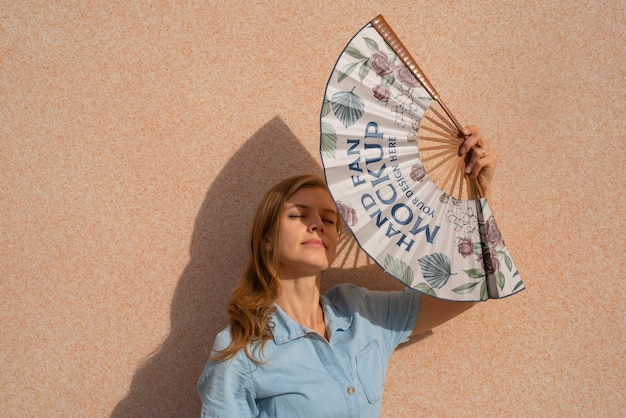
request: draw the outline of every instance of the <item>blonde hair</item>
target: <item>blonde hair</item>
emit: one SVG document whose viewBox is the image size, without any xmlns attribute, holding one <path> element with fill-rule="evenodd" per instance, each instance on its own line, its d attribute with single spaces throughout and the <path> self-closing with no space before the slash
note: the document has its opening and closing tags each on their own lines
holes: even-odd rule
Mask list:
<svg viewBox="0 0 626 418">
<path fill-rule="evenodd" d="M 213 353 L 212 359 L 219 361 L 227 360 L 234 357 L 239 350 L 243 349 L 247 357 L 256 364 L 263 363 L 250 354 L 249 344 L 259 342 L 261 350 L 267 341 L 272 338 L 272 330 L 274 325 L 270 320 L 275 309 L 274 304 L 280 293 L 278 274 L 279 253 L 272 251 L 280 239 L 280 218 L 285 202 L 299 190 L 303 188 L 326 188 L 324 179 L 313 175 L 300 175 L 283 180 L 270 189 L 264 197 L 257 209 L 249 241 L 249 258 L 245 271 L 233 293 L 228 308 L 231 339 L 230 345 L 224 349 Z M 341 222 L 336 222 L 337 229 L 340 233 Z"/>
</svg>

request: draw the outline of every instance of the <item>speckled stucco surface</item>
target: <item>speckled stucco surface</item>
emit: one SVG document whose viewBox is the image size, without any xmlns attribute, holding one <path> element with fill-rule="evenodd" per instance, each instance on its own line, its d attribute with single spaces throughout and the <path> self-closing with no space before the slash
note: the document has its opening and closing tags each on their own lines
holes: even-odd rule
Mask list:
<svg viewBox="0 0 626 418">
<path fill-rule="evenodd" d="M 394 354 L 386 380 L 383 417 L 457 416 L 624 416 L 625 293 L 624 289 L 625 195 L 625 10 L 624 1 L 388 1 L 383 3 L 330 1 L 89 2 L 0 1 L 0 416 L 197 416 L 200 407 L 194 387 L 216 332 L 225 325 L 227 297 L 242 269 L 250 217 L 261 194 L 278 179 L 301 172 L 320 172 L 318 116 L 328 75 L 343 46 L 364 23 L 382 12 L 460 120 L 480 125 L 500 155 L 492 205 L 500 228 L 528 289 L 511 298 L 483 303 Z M 377 289 L 397 286 L 358 256 L 329 271 L 324 286 L 347 280 Z"/>
</svg>

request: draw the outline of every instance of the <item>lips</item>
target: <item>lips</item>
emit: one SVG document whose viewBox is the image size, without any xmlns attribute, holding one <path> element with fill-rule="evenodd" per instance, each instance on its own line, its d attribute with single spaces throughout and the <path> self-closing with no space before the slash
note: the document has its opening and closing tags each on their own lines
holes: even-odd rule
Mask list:
<svg viewBox="0 0 626 418">
<path fill-rule="evenodd" d="M 302 243 L 302 245 L 306 245 L 315 247 L 319 247 L 328 248 L 327 244 L 322 240 L 318 239 L 310 239 L 312 240 L 308 240 Z"/>
</svg>

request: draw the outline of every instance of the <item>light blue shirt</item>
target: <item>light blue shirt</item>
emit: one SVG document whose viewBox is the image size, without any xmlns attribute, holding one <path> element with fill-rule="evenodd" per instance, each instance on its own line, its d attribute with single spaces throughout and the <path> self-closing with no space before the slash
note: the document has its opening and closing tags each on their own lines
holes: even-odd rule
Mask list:
<svg viewBox="0 0 626 418">
<path fill-rule="evenodd" d="M 265 362 L 260 366 L 250 361 L 241 349 L 233 359 L 222 362 L 208 361 L 198 382 L 198 389 L 202 402 L 202 417 L 233 417 L 379 417 L 384 381 L 389 358 L 399 344 L 408 340 L 417 318 L 420 301 L 419 293 L 411 291 L 389 292 L 372 291 L 352 285 L 344 284 L 333 288 L 320 298 L 329 337 L 329 342 L 317 333 L 295 322 L 277 306 L 274 315 L 273 339 L 267 342 L 261 354 L 254 343 L 250 348 L 254 356 Z M 214 350 L 224 349 L 230 343 L 230 331 L 227 327 L 215 337 Z"/>
</svg>

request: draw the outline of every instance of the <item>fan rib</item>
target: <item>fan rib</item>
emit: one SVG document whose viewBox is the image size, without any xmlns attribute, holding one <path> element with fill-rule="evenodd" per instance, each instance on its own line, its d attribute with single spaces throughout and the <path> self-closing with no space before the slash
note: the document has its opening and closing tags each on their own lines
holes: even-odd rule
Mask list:
<svg viewBox="0 0 626 418">
<path fill-rule="evenodd" d="M 442 183 L 441 189 L 445 191 L 451 191 L 451 189 L 446 190 L 446 187 L 452 177 L 456 172 L 456 171 L 453 164 L 453 167 L 447 170 L 447 174 L 445 178 Z"/>
<path fill-rule="evenodd" d="M 464 163 L 464 159 L 459 158 L 456 165 L 455 172 L 455 176 L 452 188 L 451 187 L 452 196 L 455 196 L 454 192 L 456 188 L 457 183 L 459 183 L 458 194 L 458 198 L 463 198 L 463 181 L 464 171 L 463 167 Z"/>
<path fill-rule="evenodd" d="M 440 167 L 445 164 L 451 162 L 449 161 L 455 157 L 453 154 L 452 156 L 448 155 L 447 158 L 442 159 L 433 166 L 428 169 L 427 169 L 429 174 L 435 171 Z M 427 157 L 426 161 L 430 160 L 438 157 L 432 156 L 432 159 L 431 157 Z M 449 153 L 440 153 L 439 157 L 440 157 Z"/>
<path fill-rule="evenodd" d="M 441 114 L 435 107 L 431 106 L 430 108 L 431 108 L 433 112 L 439 119 L 442 122 L 449 128 L 451 134 L 455 136 L 458 136 L 459 132 L 459 130 L 451 119 Z M 441 106 L 441 102 L 437 102 L 440 106 Z M 434 120 L 432 122 L 436 123 Z"/>
<path fill-rule="evenodd" d="M 453 151 L 457 150 L 458 147 L 457 147 L 453 145 L 447 145 L 443 144 L 445 145 L 436 145 L 431 146 L 423 147 L 420 148 L 421 151 L 427 151 L 440 150 L 444 149 L 446 150 Z"/>
<path fill-rule="evenodd" d="M 452 154 L 448 151 L 443 151 L 425 157 L 420 159 L 422 162 L 426 162 L 443 157 L 447 157 L 441 161 L 433 167 L 432 166 L 431 171 L 443 163 L 448 161 L 457 156 L 454 154 Z"/>
<path fill-rule="evenodd" d="M 456 147 L 458 148 L 458 143 L 452 141 L 447 137 L 443 138 L 439 137 L 423 136 L 419 136 L 418 139 L 421 140 L 433 142 L 443 143 L 448 144 L 452 144 Z M 426 130 L 428 129 L 424 128 L 422 128 Z"/>
<path fill-rule="evenodd" d="M 437 112 L 437 110 L 432 107 L 428 109 L 430 110 L 437 115 L 440 119 L 440 121 L 436 120 L 432 117 L 427 114 L 423 117 L 439 127 L 445 131 L 450 135 L 453 137 L 457 137 L 455 130 L 446 123 L 446 125 L 445 125 L 439 121 L 446 122 L 448 121 L 444 119 L 443 120 L 441 115 Z"/>
</svg>

